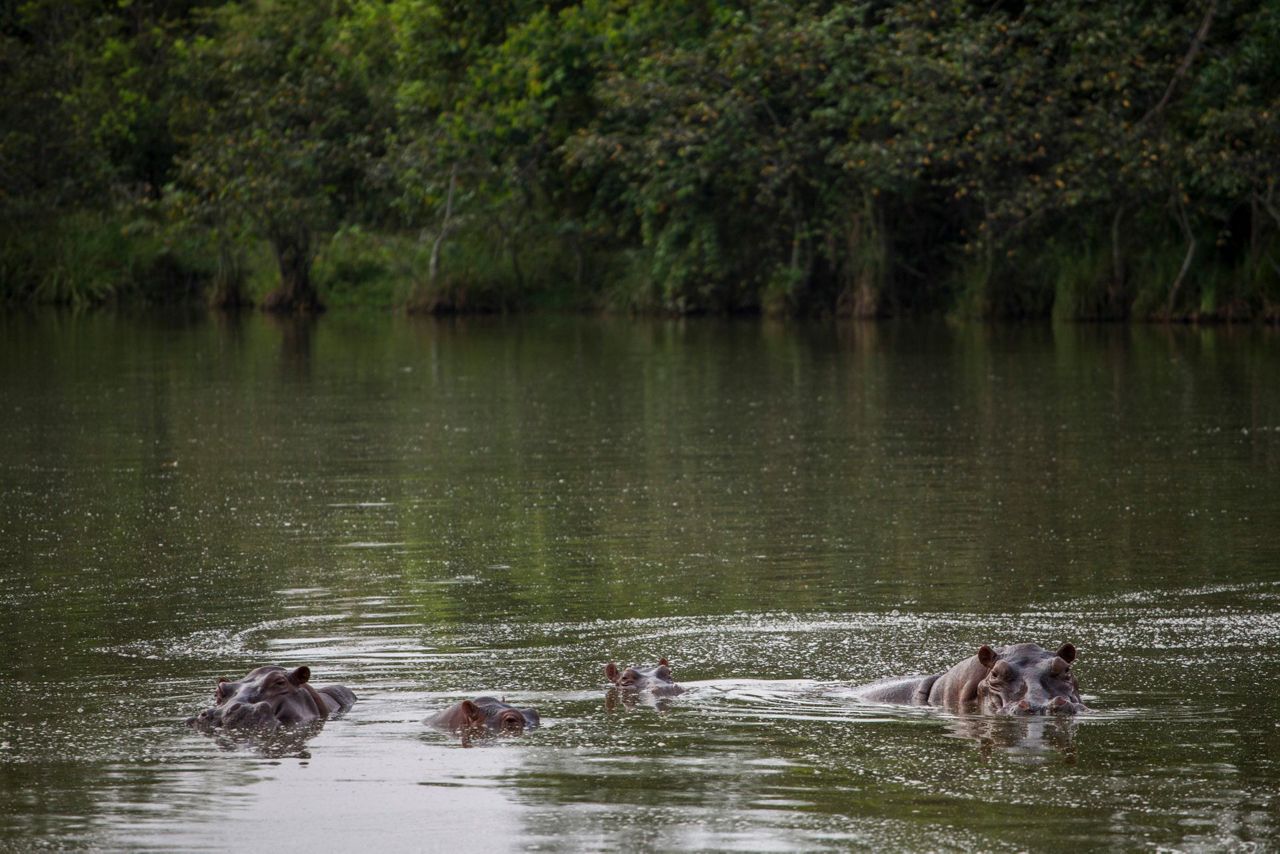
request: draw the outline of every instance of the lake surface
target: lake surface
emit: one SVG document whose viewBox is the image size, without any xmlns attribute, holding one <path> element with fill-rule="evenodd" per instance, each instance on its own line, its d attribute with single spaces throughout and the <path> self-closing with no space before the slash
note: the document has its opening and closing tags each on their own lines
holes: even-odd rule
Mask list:
<svg viewBox="0 0 1280 854">
<path fill-rule="evenodd" d="M 0 319 L 0 847 L 68 849 L 505 850 L 1275 850 L 1280 825 L 1280 334 L 1262 329 L 829 325 L 540 318 L 439 321 L 329 317 L 302 326 L 246 319 L 38 315 Z M 884 676 L 938 671 L 989 644 L 1078 645 L 1077 677 L 1095 714 L 1075 720 L 1008 720 L 865 705 L 849 689 Z M 323 725 L 270 738 L 208 737 L 183 722 L 209 703 L 217 676 L 237 677 L 263 663 L 310 666 L 316 684 L 345 683 L 360 701 Z M 421 723 L 430 712 L 487 692 L 540 710 L 544 725 L 527 735 L 462 743 Z M 667 702 L 609 703 L 604 663 L 651 664 L 665 655 L 688 692 Z"/>
</svg>

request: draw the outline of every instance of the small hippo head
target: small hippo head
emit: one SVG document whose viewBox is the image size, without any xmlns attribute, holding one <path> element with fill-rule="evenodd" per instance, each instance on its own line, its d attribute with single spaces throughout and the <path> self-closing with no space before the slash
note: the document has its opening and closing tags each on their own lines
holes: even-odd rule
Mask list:
<svg viewBox="0 0 1280 854">
<path fill-rule="evenodd" d="M 456 732 L 486 731 L 501 734 L 517 734 L 540 726 L 540 717 L 536 710 L 529 708 L 520 709 L 494 697 L 483 696 L 472 700 L 464 700 L 428 719 L 427 723 L 438 728 Z"/>
<path fill-rule="evenodd" d="M 205 728 L 228 727 L 273 729 L 279 725 L 313 721 L 325 715 L 314 693 L 307 684 L 310 677 L 309 667 L 301 666 L 290 672 L 279 666 L 263 666 L 252 671 L 240 680 L 220 679 L 214 693 L 215 705 L 188 720 L 188 724 Z"/>
<path fill-rule="evenodd" d="M 470 713 L 473 721 L 491 731 L 506 733 L 519 733 L 537 727 L 541 721 L 537 711 L 531 708 L 519 709 L 496 698 L 484 695 L 472 701 L 464 701 L 464 705 L 473 707 Z"/>
<path fill-rule="evenodd" d="M 684 689 L 673 681 L 667 659 L 661 658 L 657 666 L 650 668 L 628 667 L 622 670 L 612 661 L 605 666 L 605 675 L 613 685 L 620 689 L 640 691 L 648 691 L 660 696 L 670 696 L 682 693 Z"/>
<path fill-rule="evenodd" d="M 1076 647 L 1067 642 L 1053 654 L 1035 644 L 1025 643 L 1001 648 L 998 652 L 984 644 L 977 652 L 977 660 L 987 671 L 977 688 L 979 706 L 982 712 L 1013 715 L 1068 714 L 1089 711 L 1081 700 L 1076 681 L 1071 672 L 1071 665 L 1077 655 Z"/>
</svg>

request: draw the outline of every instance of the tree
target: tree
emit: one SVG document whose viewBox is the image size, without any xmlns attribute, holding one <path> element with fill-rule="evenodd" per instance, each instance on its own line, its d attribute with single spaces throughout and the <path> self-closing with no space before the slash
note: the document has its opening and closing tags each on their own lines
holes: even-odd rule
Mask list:
<svg viewBox="0 0 1280 854">
<path fill-rule="evenodd" d="M 167 71 L 172 61 L 172 44 L 191 24 L 193 2 L 137 2 L 110 4 L 73 0 L 36 0 L 8 6 L 0 13 L 0 76 L 5 80 L 4 97 L 0 99 L 0 207 L 22 216 L 78 206 L 102 209 L 156 196 L 170 175 L 175 146 L 167 124 L 171 90 Z"/>
<path fill-rule="evenodd" d="M 234 228 L 246 228 L 270 241 L 280 273 L 280 286 L 264 300 L 267 310 L 309 312 L 322 308 L 309 272 L 320 239 L 339 224 L 360 217 L 372 208 L 375 166 L 383 154 L 392 119 L 389 86 L 390 41 L 377 6 L 333 0 L 248 0 L 219 7 L 207 17 L 208 32 L 184 47 L 183 89 L 177 126 L 189 152 L 181 159 L 175 199 L 183 213 Z"/>
</svg>

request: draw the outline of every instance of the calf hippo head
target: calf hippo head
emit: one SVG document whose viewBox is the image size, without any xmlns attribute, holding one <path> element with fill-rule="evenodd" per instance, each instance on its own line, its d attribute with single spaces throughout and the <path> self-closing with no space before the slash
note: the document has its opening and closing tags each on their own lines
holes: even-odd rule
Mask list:
<svg viewBox="0 0 1280 854">
<path fill-rule="evenodd" d="M 464 700 L 428 719 L 428 724 L 439 728 L 457 732 L 486 731 L 495 733 L 518 734 L 538 726 L 541 721 L 537 711 L 531 708 L 520 709 L 493 697 L 485 696 L 470 700 Z"/>
<path fill-rule="evenodd" d="M 240 680 L 220 679 L 214 694 L 215 704 L 187 721 L 190 725 L 204 727 L 274 728 L 280 725 L 314 721 L 328 714 L 324 702 L 307 683 L 310 677 L 309 667 L 302 666 L 290 671 L 278 666 L 263 666 L 252 671 Z"/>
<path fill-rule="evenodd" d="M 977 659 L 987 672 L 978 685 L 977 692 L 980 710 L 989 713 L 1020 715 L 1053 714 L 1073 714 L 1089 710 L 1081 700 L 1071 666 L 1077 655 L 1075 647 L 1067 642 L 1053 654 L 1035 644 L 1027 643 L 1008 646 L 996 651 L 984 644 L 978 651 Z"/>
<path fill-rule="evenodd" d="M 627 667 L 621 671 L 612 660 L 605 666 L 605 675 L 616 688 L 640 691 L 648 691 L 660 696 L 670 696 L 682 693 L 684 689 L 673 681 L 667 659 L 661 658 L 657 666 L 650 668 Z"/>
</svg>

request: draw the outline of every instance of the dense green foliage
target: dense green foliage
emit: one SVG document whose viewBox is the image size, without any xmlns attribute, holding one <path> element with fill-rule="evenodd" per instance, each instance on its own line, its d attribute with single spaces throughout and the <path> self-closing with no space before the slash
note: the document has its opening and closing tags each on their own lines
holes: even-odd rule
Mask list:
<svg viewBox="0 0 1280 854">
<path fill-rule="evenodd" d="M 1185 3 L 874 2 L 646 0 L 472 4 L 455 0 L 29 1 L 0 12 L 0 221 L 0 293 L 19 301 L 97 302 L 129 291 L 160 299 L 202 290 L 216 304 L 260 301 L 270 309 L 313 310 L 323 301 L 398 305 L 414 310 L 494 310 L 541 305 L 668 311 L 882 314 L 948 310 L 983 316 L 1280 318 L 1280 5 L 1270 0 L 1201 0 Z"/>
</svg>

